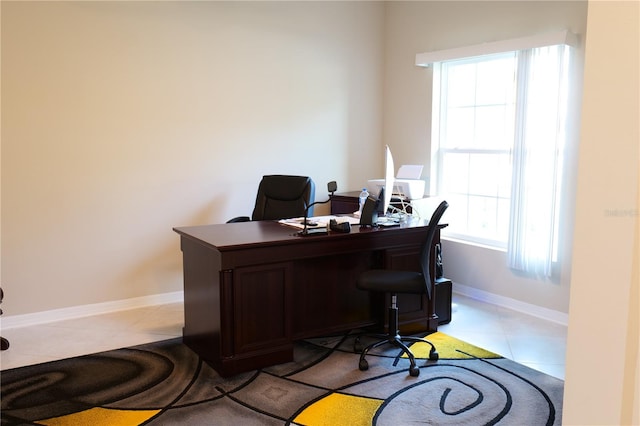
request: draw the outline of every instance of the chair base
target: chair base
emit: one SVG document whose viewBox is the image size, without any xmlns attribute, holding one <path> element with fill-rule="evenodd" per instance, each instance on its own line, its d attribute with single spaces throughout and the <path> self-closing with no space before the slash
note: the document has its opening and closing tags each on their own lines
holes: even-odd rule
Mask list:
<svg viewBox="0 0 640 426">
<path fill-rule="evenodd" d="M 360 352 L 359 368 L 362 372 L 368 370 L 369 365 L 366 356 L 370 350 L 387 344 L 394 346 L 400 349 L 402 353 L 406 354 L 410 361 L 409 374 L 414 377 L 419 376 L 420 371 L 416 363 L 415 356 L 404 342 L 409 342 L 413 343 L 420 342 L 429 344 L 431 347 L 429 354 L 429 360 L 436 361 L 439 359 L 439 355 L 432 343 L 423 338 L 408 336 L 401 336 L 397 335 L 393 336 L 383 335 L 377 335 L 377 337 L 384 339 L 375 342 L 369 345 L 360 351 L 359 348 L 359 336 L 354 345 L 354 350 L 356 353 Z"/>
<path fill-rule="evenodd" d="M 360 343 L 360 337 L 357 337 L 354 343 L 354 352 L 360 353 L 359 368 L 362 371 L 367 371 L 369 366 L 366 357 L 370 350 L 388 344 L 397 347 L 409 358 L 410 363 L 409 374 L 414 377 L 418 376 L 420 371 L 416 364 L 415 357 L 409 348 L 404 342 L 408 342 L 415 343 L 420 342 L 425 343 L 431 346 L 429 354 L 429 360 L 436 361 L 439 359 L 439 355 L 433 343 L 424 338 L 412 336 L 400 336 L 397 325 L 398 321 L 398 308 L 393 306 L 389 308 L 389 334 L 383 334 L 369 335 L 373 338 L 381 339 L 361 349 Z M 391 330 L 396 331 L 393 335 Z"/>
</svg>

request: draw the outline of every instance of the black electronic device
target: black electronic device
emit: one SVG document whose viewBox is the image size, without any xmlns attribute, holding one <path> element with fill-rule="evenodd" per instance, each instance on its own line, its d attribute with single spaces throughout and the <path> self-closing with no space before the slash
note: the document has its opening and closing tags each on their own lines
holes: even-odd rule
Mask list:
<svg viewBox="0 0 640 426">
<path fill-rule="evenodd" d="M 384 187 L 380 189 L 377 199 L 370 195 L 366 200 L 360 215 L 360 226 L 365 227 L 374 227 L 378 225 L 378 216 L 384 216 L 385 213 L 384 208 L 384 197 L 385 191 Z"/>
<path fill-rule="evenodd" d="M 332 231 L 344 233 L 350 233 L 351 229 L 350 223 L 347 221 L 340 223 L 338 223 L 336 219 L 330 219 L 330 228 Z"/>
<path fill-rule="evenodd" d="M 385 210 L 385 186 L 381 187 L 378 196 L 378 201 L 376 205 L 376 210 L 379 218 L 380 217 L 385 216 L 387 212 Z"/>
<path fill-rule="evenodd" d="M 304 229 L 297 234 L 304 236 L 323 234 L 327 234 L 328 232 L 327 227 L 311 228 L 308 227 L 308 212 L 311 207 L 317 204 L 324 204 L 328 202 L 332 199 L 334 193 L 337 189 L 337 184 L 334 180 L 327 183 L 327 189 L 330 194 L 328 199 L 324 201 L 316 202 L 311 203 L 305 210 L 304 221 Z"/>
<path fill-rule="evenodd" d="M 373 197 L 369 196 L 366 200 L 361 212 L 360 217 L 360 221 L 359 223 L 361 227 L 373 227 L 377 226 L 378 216 L 378 212 L 380 200 Z"/>
</svg>

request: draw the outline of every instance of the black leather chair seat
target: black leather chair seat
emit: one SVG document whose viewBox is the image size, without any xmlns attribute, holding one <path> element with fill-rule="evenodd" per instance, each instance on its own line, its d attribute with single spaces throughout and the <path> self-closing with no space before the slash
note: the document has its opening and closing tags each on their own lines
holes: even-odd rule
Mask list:
<svg viewBox="0 0 640 426">
<path fill-rule="evenodd" d="M 359 289 L 377 292 L 382 292 L 386 293 L 391 292 L 401 293 L 420 294 L 424 293 L 425 289 L 424 278 L 421 272 L 388 270 L 377 270 L 373 271 L 366 271 L 360 275 L 357 284 Z"/>
</svg>

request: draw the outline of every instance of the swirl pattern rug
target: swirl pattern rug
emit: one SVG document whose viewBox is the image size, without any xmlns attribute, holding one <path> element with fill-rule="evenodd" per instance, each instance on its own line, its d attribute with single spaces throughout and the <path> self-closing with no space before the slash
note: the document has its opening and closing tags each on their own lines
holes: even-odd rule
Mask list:
<svg viewBox="0 0 640 426">
<path fill-rule="evenodd" d="M 525 425 L 560 425 L 564 382 L 439 332 L 429 336 L 439 352 L 440 360 L 428 361 L 428 345 L 417 343 L 412 346 L 420 368 L 419 377 L 408 376 L 409 360 L 398 355 L 398 349 L 384 349 L 368 354 L 369 371 L 358 370 L 358 355 L 353 352 L 353 335 L 337 336 L 306 340 L 295 344 L 295 361 L 227 378 L 221 377 L 181 342 L 180 338 L 9 370 L 1 371 L 1 425 L 332 425 Z"/>
</svg>

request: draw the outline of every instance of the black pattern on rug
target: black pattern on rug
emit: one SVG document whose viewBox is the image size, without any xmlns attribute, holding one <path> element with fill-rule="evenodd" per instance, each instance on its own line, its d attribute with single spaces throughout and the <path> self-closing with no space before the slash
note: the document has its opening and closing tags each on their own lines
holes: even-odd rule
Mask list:
<svg viewBox="0 0 640 426">
<path fill-rule="evenodd" d="M 398 425 L 403 424 L 460 425 L 524 424 L 561 425 L 563 381 L 544 374 L 441 333 L 428 336 L 436 345 L 440 354 L 439 361 L 428 361 L 428 346 L 413 345 L 421 371 L 418 377 L 408 376 L 409 361 L 393 349 L 370 353 L 369 371 L 358 370 L 358 355 L 353 352 L 353 336 L 336 336 L 312 339 L 296 343 L 293 362 L 223 378 L 181 342 L 180 338 L 25 367 L 2 371 L 1 408 L 2 425 L 333 425 Z"/>
</svg>

